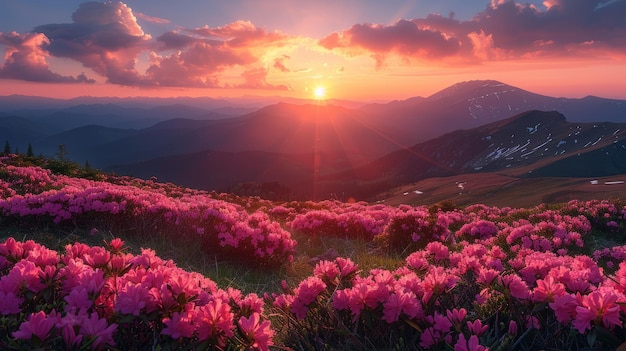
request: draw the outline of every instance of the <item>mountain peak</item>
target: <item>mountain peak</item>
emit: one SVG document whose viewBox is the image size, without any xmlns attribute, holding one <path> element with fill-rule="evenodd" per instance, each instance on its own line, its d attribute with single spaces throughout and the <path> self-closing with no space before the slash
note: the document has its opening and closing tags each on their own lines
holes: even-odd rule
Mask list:
<svg viewBox="0 0 626 351">
<path fill-rule="evenodd" d="M 439 100 L 439 99 L 457 96 L 467 96 L 468 94 L 475 95 L 485 94 L 491 92 L 518 90 L 522 89 L 517 88 L 495 80 L 472 80 L 457 83 L 452 85 L 437 92 L 427 98 L 429 100 Z"/>
</svg>

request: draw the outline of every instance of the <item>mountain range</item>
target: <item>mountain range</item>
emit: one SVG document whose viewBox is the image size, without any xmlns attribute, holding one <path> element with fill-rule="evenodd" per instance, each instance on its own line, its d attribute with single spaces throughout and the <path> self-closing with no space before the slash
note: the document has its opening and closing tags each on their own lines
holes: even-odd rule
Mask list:
<svg viewBox="0 0 626 351">
<path fill-rule="evenodd" d="M 36 153 L 52 155 L 62 143 L 73 161 L 84 162 L 105 170 L 147 178 L 153 176 L 185 186 L 222 191 L 259 191 L 253 184 L 277 184 L 295 198 L 341 198 L 371 199 L 399 186 L 433 177 L 501 172 L 513 177 L 595 177 L 626 173 L 626 101 L 591 97 L 576 99 L 548 97 L 495 81 L 470 81 L 453 85 L 430 96 L 384 103 L 362 104 L 346 101 L 308 101 L 292 100 L 265 105 L 251 98 L 238 101 L 211 99 L 128 99 L 81 98 L 73 101 L 22 97 L 0 97 L 0 137 L 23 152 L 30 143 Z"/>
</svg>

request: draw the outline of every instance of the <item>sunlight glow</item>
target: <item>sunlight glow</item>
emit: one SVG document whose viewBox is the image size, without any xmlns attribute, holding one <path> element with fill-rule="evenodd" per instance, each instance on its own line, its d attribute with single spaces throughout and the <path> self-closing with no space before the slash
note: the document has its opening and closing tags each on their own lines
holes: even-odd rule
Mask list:
<svg viewBox="0 0 626 351">
<path fill-rule="evenodd" d="M 323 86 L 316 86 L 313 92 L 314 97 L 319 100 L 322 100 L 326 98 L 326 88 Z"/>
</svg>

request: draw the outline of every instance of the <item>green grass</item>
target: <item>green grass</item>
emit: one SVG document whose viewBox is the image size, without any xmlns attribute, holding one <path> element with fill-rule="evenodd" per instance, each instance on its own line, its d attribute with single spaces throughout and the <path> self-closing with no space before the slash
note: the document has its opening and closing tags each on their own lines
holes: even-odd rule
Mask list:
<svg viewBox="0 0 626 351">
<path fill-rule="evenodd" d="M 117 237 L 123 239 L 130 253 L 136 255 L 140 253 L 142 248 L 153 249 L 160 258 L 174 261 L 179 268 L 200 273 L 214 281 L 222 288 L 232 287 L 246 293 L 258 293 L 261 297 L 264 293 L 281 292 L 281 283 L 284 279 L 293 288 L 301 281 L 312 274 L 315 264 L 321 260 L 332 260 L 336 257 L 350 257 L 364 273 L 374 268 L 393 269 L 403 265 L 404 259 L 398 255 L 382 250 L 375 244 L 365 240 L 334 237 L 323 237 L 315 240 L 300 234 L 294 234 L 294 238 L 299 242 L 294 260 L 280 267 L 271 269 L 252 266 L 248 263 L 222 260 L 215 256 L 205 252 L 195 240 L 182 238 L 174 233 L 166 233 L 155 235 L 138 235 L 132 232 L 116 233 L 106 230 L 95 230 L 91 228 L 77 228 L 70 230 L 51 225 L 46 227 L 21 228 L 12 226 L 0 228 L 0 241 L 4 241 L 10 236 L 19 241 L 33 240 L 53 250 L 63 253 L 66 245 L 79 242 L 94 246 L 101 246 Z"/>
</svg>

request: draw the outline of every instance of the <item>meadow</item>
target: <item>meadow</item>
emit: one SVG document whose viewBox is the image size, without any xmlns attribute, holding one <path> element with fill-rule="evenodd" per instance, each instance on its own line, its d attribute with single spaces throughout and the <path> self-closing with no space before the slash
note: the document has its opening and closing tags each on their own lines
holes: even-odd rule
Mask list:
<svg viewBox="0 0 626 351">
<path fill-rule="evenodd" d="M 0 343 L 1 349 L 108 350 L 456 350 L 626 350 L 626 201 L 620 199 L 574 200 L 564 203 L 523 208 L 495 207 L 478 204 L 460 207 L 448 201 L 426 206 L 306 201 L 278 203 L 261 199 L 189 189 L 172 184 L 104 174 L 63 161 L 5 154 L 0 157 Z"/>
</svg>

